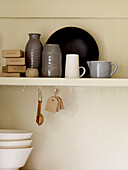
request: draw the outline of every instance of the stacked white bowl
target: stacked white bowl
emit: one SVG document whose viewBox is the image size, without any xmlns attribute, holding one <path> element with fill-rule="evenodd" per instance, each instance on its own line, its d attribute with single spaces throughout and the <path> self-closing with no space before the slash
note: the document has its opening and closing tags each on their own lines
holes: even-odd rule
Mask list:
<svg viewBox="0 0 128 170">
<path fill-rule="evenodd" d="M 24 166 L 32 150 L 33 149 L 31 145 L 32 141 L 31 136 L 32 138 L 32 132 L 30 132 L 22 130 L 14 130 L 4 129 L 0 129 L 0 170 L 19 170 L 19 168 Z"/>
</svg>

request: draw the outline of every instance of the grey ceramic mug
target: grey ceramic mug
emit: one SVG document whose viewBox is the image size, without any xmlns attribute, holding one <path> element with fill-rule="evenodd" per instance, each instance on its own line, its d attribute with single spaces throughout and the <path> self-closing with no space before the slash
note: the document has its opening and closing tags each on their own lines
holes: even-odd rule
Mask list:
<svg viewBox="0 0 128 170">
<path fill-rule="evenodd" d="M 108 78 L 112 77 L 112 76 L 116 71 L 118 67 L 116 63 L 114 63 L 106 61 L 87 61 L 88 67 L 89 65 L 90 72 L 90 76 L 93 78 Z M 112 70 L 112 66 L 114 66 L 113 72 Z"/>
</svg>

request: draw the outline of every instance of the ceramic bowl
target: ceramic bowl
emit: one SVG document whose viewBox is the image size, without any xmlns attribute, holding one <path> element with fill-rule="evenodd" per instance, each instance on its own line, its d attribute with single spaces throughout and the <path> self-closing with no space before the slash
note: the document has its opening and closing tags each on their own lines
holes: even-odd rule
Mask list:
<svg viewBox="0 0 128 170">
<path fill-rule="evenodd" d="M 0 141 L 11 141 L 22 140 L 26 140 L 31 139 L 32 133 L 33 132 L 30 132 L 22 130 L 16 130 L 4 129 L 0 129 Z"/>
<path fill-rule="evenodd" d="M 14 149 L 23 148 L 27 148 L 31 146 L 32 140 L 23 140 L 19 141 L 0 141 L 0 149 Z"/>
<path fill-rule="evenodd" d="M 28 159 L 29 156 L 33 148 L 31 146 L 30 148 L 14 149 L 0 149 L 0 170 L 17 170 L 21 167 L 23 167 Z"/>
</svg>

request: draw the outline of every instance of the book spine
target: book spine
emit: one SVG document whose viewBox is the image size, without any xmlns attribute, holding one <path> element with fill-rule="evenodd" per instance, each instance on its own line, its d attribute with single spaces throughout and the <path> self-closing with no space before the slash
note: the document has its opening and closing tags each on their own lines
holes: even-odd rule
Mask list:
<svg viewBox="0 0 128 170">
<path fill-rule="evenodd" d="M 3 66 L 2 69 L 3 74 L 4 73 L 8 73 L 6 72 L 11 73 L 9 72 L 18 73 L 16 72 L 21 73 L 25 73 L 26 71 L 26 66 Z"/>
<path fill-rule="evenodd" d="M 21 50 L 2 50 L 2 57 L 6 58 L 9 57 L 23 57 L 24 56 L 24 52 Z"/>
<path fill-rule="evenodd" d="M 20 73 L 1 73 L 1 77 L 20 77 L 21 76 Z"/>
<path fill-rule="evenodd" d="M 25 58 L 6 58 L 6 64 L 9 65 L 25 65 Z"/>
</svg>

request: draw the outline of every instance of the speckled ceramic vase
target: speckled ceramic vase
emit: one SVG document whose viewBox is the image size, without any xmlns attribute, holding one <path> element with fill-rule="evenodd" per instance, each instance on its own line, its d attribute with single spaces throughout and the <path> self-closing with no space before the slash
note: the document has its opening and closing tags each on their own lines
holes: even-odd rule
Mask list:
<svg viewBox="0 0 128 170">
<path fill-rule="evenodd" d="M 26 43 L 25 53 L 26 67 L 29 68 L 36 68 L 40 71 L 39 72 L 41 71 L 42 63 L 42 55 L 43 47 L 40 41 L 40 35 L 42 34 L 34 33 L 30 33 L 29 35 L 29 39 L 27 45 Z"/>
<path fill-rule="evenodd" d="M 42 56 L 42 76 L 45 77 L 61 77 L 62 75 L 62 54 L 60 48 L 58 44 L 46 44 L 44 47 L 43 53 Z"/>
</svg>

